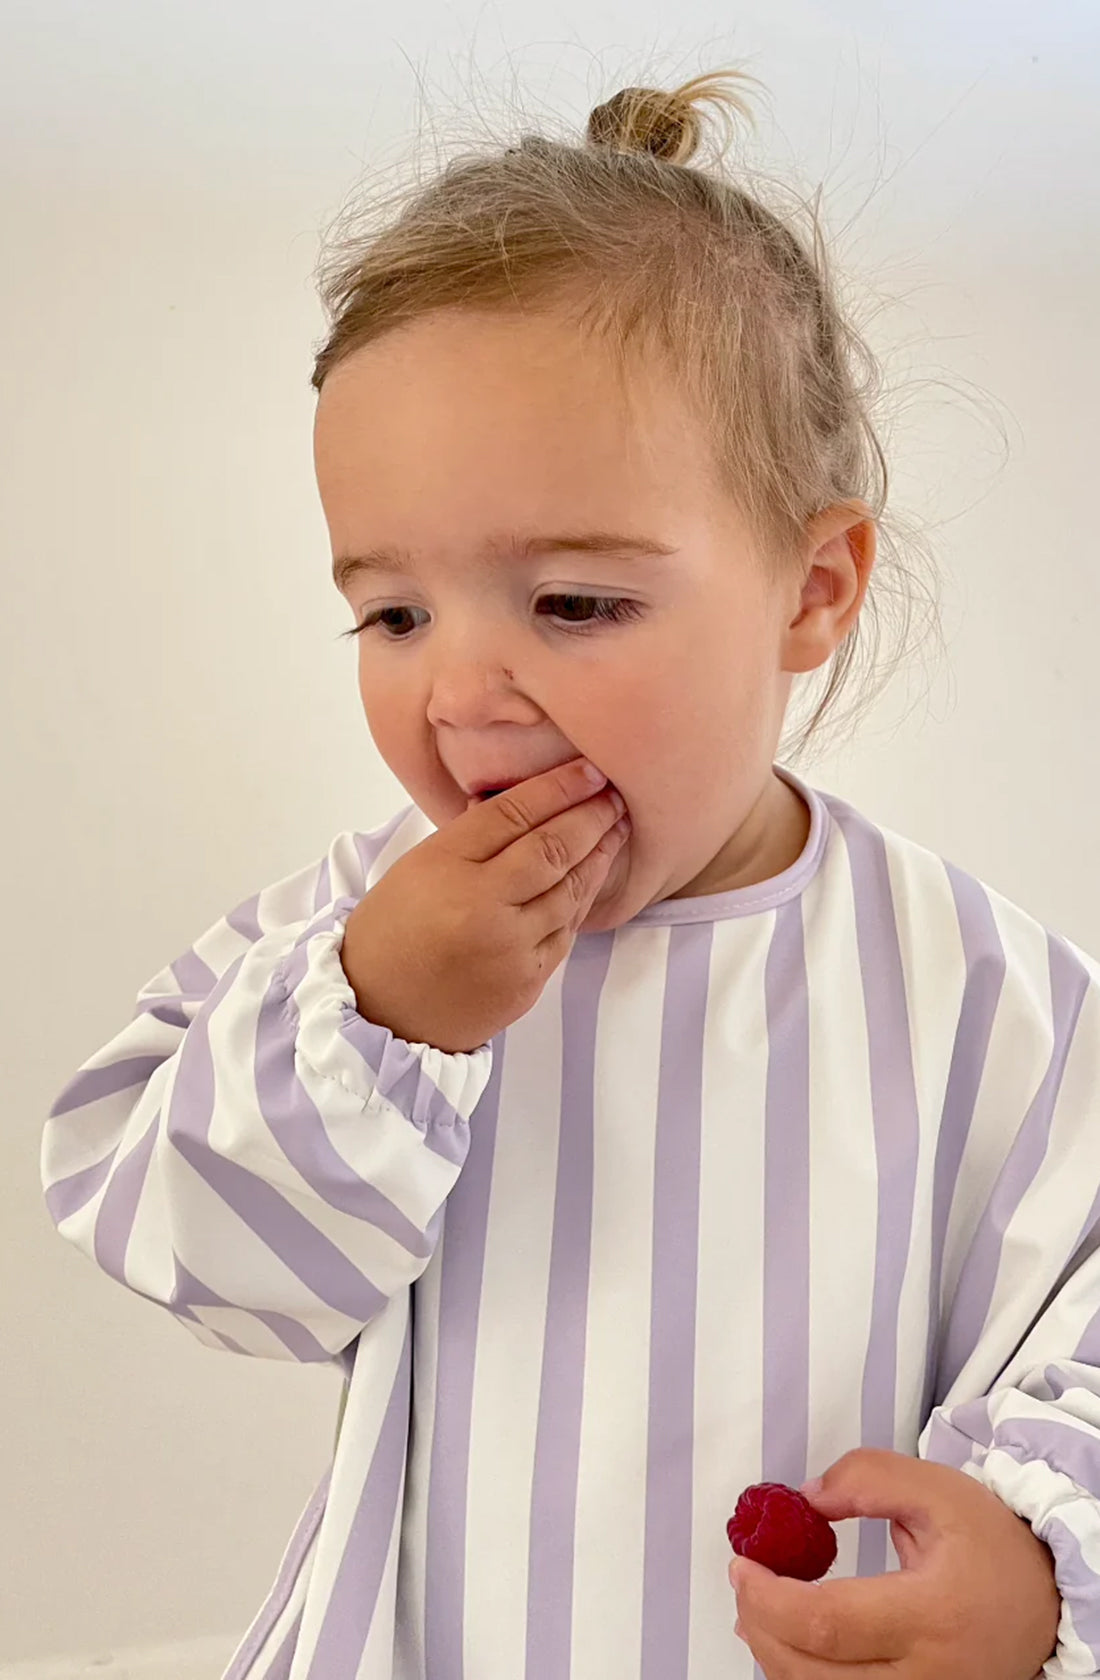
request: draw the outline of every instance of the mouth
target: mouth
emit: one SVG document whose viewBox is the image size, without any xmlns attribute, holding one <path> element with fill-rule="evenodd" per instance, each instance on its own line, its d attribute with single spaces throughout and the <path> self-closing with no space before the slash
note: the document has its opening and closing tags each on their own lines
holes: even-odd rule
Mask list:
<svg viewBox="0 0 1100 1680">
<path fill-rule="evenodd" d="M 467 794 L 468 803 L 472 805 L 486 802 L 519 785 L 518 781 L 482 786 L 477 784 Z"/>
<path fill-rule="evenodd" d="M 467 807 L 471 809 L 474 805 L 487 802 L 533 778 L 570 761 L 566 759 L 539 768 L 526 771 L 523 775 L 509 776 L 502 780 L 476 779 L 467 784 L 460 784 L 467 800 Z"/>
<path fill-rule="evenodd" d="M 477 779 L 463 788 L 469 803 L 482 803 L 489 799 L 494 798 L 543 772 L 539 770 L 532 770 L 517 776 L 506 776 L 502 781 Z M 543 769 L 553 768 L 555 766 L 547 766 Z"/>
</svg>

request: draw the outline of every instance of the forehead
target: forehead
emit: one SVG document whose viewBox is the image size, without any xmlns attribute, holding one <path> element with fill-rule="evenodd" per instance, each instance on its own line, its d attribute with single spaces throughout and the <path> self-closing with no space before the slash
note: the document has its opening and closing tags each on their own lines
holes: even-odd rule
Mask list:
<svg viewBox="0 0 1100 1680">
<path fill-rule="evenodd" d="M 452 309 L 401 327 L 350 353 L 326 378 L 317 405 L 314 442 L 318 480 L 326 507 L 353 497 L 378 499 L 491 497 L 505 503 L 511 493 L 552 499 L 567 494 L 597 501 L 624 494 L 650 501 L 699 493 L 707 450 L 682 394 L 655 361 L 620 359 L 605 341 L 554 315 L 457 312 Z M 510 523 L 504 506 L 498 509 L 500 523 Z"/>
</svg>

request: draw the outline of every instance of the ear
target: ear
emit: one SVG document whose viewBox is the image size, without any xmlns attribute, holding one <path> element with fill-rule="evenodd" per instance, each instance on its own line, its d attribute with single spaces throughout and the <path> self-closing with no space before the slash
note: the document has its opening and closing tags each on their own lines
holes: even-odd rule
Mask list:
<svg viewBox="0 0 1100 1680">
<path fill-rule="evenodd" d="M 793 674 L 820 668 L 835 651 L 859 617 L 876 557 L 876 525 L 869 506 L 859 499 L 831 505 L 808 523 L 799 569 L 801 583 L 796 614 L 784 630 L 782 669 Z"/>
</svg>

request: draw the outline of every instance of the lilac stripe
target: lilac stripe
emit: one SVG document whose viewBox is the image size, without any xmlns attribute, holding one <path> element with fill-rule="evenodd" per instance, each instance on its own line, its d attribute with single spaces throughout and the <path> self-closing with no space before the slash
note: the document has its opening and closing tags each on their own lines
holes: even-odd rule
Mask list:
<svg viewBox="0 0 1100 1680">
<path fill-rule="evenodd" d="M 54 1118 L 146 1083 L 165 1059 L 164 1055 L 145 1055 L 116 1061 L 106 1066 L 83 1070 L 77 1073 L 65 1087 L 49 1110 L 49 1117 Z"/>
<path fill-rule="evenodd" d="M 215 1087 L 208 1032 L 209 1006 L 196 1019 L 179 1049 L 179 1063 L 168 1120 L 168 1135 L 176 1150 L 249 1229 L 278 1256 L 282 1263 L 322 1301 L 362 1325 L 384 1307 L 387 1298 L 322 1231 L 317 1228 L 275 1188 L 235 1162 L 216 1153 L 209 1144 Z M 237 963 L 222 978 L 213 995 L 219 997 L 235 971 Z"/>
<path fill-rule="evenodd" d="M 325 1513 L 331 1478 L 331 1470 L 323 1478 L 298 1522 L 284 1555 L 278 1575 L 249 1632 L 221 1680 L 247 1680 L 257 1657 L 286 1606 Z"/>
<path fill-rule="evenodd" d="M 113 1149 L 98 1162 L 55 1182 L 45 1191 L 47 1209 L 55 1223 L 59 1224 L 83 1208 L 95 1195 L 109 1174 L 118 1149 Z"/>
<path fill-rule="evenodd" d="M 778 908 L 764 974 L 768 1040 L 766 1102 L 762 1328 L 763 1354 L 762 1477 L 798 1486 L 807 1476 L 809 1421 L 809 1015 L 801 899 Z"/>
<path fill-rule="evenodd" d="M 495 1040 L 490 1084 L 479 1104 L 468 1159 L 446 1203 L 440 1271 L 435 1408 L 427 1492 L 424 1629 L 424 1667 L 433 1680 L 462 1680 L 464 1665 L 464 1618 L 467 1493 L 475 1362 L 503 1057 L 508 1046 L 506 1033 Z"/>
<path fill-rule="evenodd" d="M 97 1214 L 94 1237 L 94 1255 L 101 1268 L 118 1281 L 125 1282 L 125 1260 L 131 1232 L 160 1122 L 159 1109 L 153 1116 L 140 1140 L 129 1154 L 117 1163 L 104 1191 Z"/>
<path fill-rule="evenodd" d="M 992 1444 L 996 1449 L 1005 1451 L 1022 1464 L 1040 1459 L 1053 1470 L 1067 1476 L 1088 1494 L 1100 1500 L 1100 1437 L 1093 1429 L 1079 1428 L 1052 1415 L 1041 1418 L 1002 1418 L 997 1425 Z"/>
<path fill-rule="evenodd" d="M 201 1004 L 203 997 L 197 994 L 170 995 L 166 994 L 140 1000 L 135 1006 L 133 1019 L 148 1016 L 179 1031 L 185 1031 L 194 1017 L 187 1012 L 190 1005 Z"/>
<path fill-rule="evenodd" d="M 411 1317 L 407 1324 L 401 1357 L 367 1474 L 335 1578 L 305 1680 L 355 1680 L 375 1612 L 402 1493 L 411 1396 Z"/>
<path fill-rule="evenodd" d="M 920 1131 L 903 967 L 884 836 L 840 801 L 832 803 L 832 811 L 843 832 L 851 865 L 857 936 L 869 1046 L 870 1077 L 878 1180 L 875 1272 L 862 1391 L 861 1446 L 895 1449 L 898 1330 L 901 1294 L 911 1239 L 920 1138 Z M 887 1531 L 884 1524 L 860 1521 L 857 1574 L 876 1575 L 885 1572 Z"/>
<path fill-rule="evenodd" d="M 984 1449 L 988 1449 L 993 1444 L 994 1428 L 989 1408 L 989 1395 L 981 1395 L 960 1403 L 940 1413 L 946 1423 L 970 1441 Z"/>
<path fill-rule="evenodd" d="M 272 1310 L 242 1308 L 228 1301 L 198 1279 L 174 1256 L 175 1286 L 171 1303 L 173 1310 L 194 1306 L 226 1308 L 245 1314 L 266 1326 L 300 1362 L 330 1363 L 334 1357 L 305 1326 L 289 1316 Z"/>
<path fill-rule="evenodd" d="M 352 836 L 362 869 L 365 889 L 382 853 L 413 811 L 414 807 L 410 802 L 400 809 L 380 828 L 367 832 L 356 831 Z"/>
<path fill-rule="evenodd" d="M 299 1610 L 275 1656 L 261 1680 L 290 1680 L 293 1662 L 297 1649 L 303 1615 L 303 1610 Z"/>
<path fill-rule="evenodd" d="M 966 970 L 966 975 L 936 1146 L 930 1238 L 929 1306 L 922 1419 L 941 1401 L 946 1390 L 937 1377 L 937 1350 L 940 1336 L 942 1276 L 947 1227 L 956 1183 L 987 1059 L 992 1030 L 1006 970 L 1006 961 L 988 896 L 982 885 L 950 864 L 945 864 L 953 893 Z"/>
<path fill-rule="evenodd" d="M 427 1259 L 433 1251 L 424 1234 L 378 1187 L 363 1179 L 334 1147 L 321 1114 L 298 1075 L 295 1049 L 299 1030 L 299 1013 L 295 1000 L 287 996 L 283 982 L 277 974 L 271 980 L 256 1023 L 254 1074 L 261 1115 L 281 1151 L 322 1202 L 350 1216 L 369 1222 L 414 1256 Z M 364 1145 L 369 1141 L 370 1125 L 364 1116 L 359 1128 Z"/>
<path fill-rule="evenodd" d="M 569 1680 L 571 1661 L 574 1549 L 592 1223 L 595 1047 L 600 994 L 606 978 L 613 946 L 613 934 L 580 935 L 570 954 L 562 982 L 562 1045 L 561 1112 L 542 1367 L 531 1497 L 525 1680 Z"/>
<path fill-rule="evenodd" d="M 322 1231 L 271 1186 L 231 1160 L 219 1156 L 184 1132 L 172 1135 L 175 1148 L 204 1181 L 241 1220 L 320 1301 L 359 1324 L 365 1324 L 386 1306 L 387 1298 Z"/>
<path fill-rule="evenodd" d="M 251 943 L 256 942 L 263 934 L 259 919 L 259 893 L 254 893 L 226 915 L 225 920 L 228 926 Z"/>
<path fill-rule="evenodd" d="M 197 954 L 194 948 L 190 948 L 173 962 L 170 966 L 171 971 L 176 979 L 181 992 L 208 995 L 213 988 L 217 980 L 216 974 Z"/>
<path fill-rule="evenodd" d="M 1053 1115 L 1072 1037 L 1089 982 L 1085 971 L 1063 942 L 1050 933 L 1048 941 L 1053 1037 L 1053 1047 L 1045 1075 L 1017 1132 L 971 1242 L 958 1281 L 941 1359 L 940 1387 L 948 1391 L 980 1338 L 995 1290 L 1005 1231 L 1040 1167 L 1048 1147 Z"/>
<path fill-rule="evenodd" d="M 974 1458 L 976 1442 L 970 1436 L 952 1423 L 947 1421 L 940 1410 L 932 1415 L 924 1456 L 929 1462 L 940 1463 L 960 1470 Z"/>
<path fill-rule="evenodd" d="M 1100 1668 L 1100 1582 L 1083 1557 L 1079 1540 L 1072 1530 L 1057 1516 L 1052 1516 L 1040 1524 L 1040 1536 L 1055 1555 L 1057 1585 L 1062 1595 L 1068 1601 L 1075 1634 L 1088 1648 L 1093 1664 Z"/>
<path fill-rule="evenodd" d="M 663 1010 L 655 1143 L 650 1352 L 641 1680 L 688 1680 L 692 1542 L 694 1442 L 694 1382 L 697 1297 L 703 1055 L 713 924 L 686 925 L 670 929 Z"/>
</svg>

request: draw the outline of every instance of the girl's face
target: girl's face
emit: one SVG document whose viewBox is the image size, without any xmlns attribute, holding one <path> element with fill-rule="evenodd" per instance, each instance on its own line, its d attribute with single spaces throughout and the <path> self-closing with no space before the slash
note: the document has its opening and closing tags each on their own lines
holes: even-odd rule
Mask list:
<svg viewBox="0 0 1100 1680">
<path fill-rule="evenodd" d="M 446 311 L 415 321 L 350 354 L 325 379 L 317 408 L 314 459 L 339 585 L 359 626 L 359 693 L 380 755 L 429 819 L 439 827 L 467 810 L 477 789 L 516 782 L 583 753 L 604 772 L 625 800 L 633 826 L 583 927 L 589 932 L 618 926 L 660 898 L 717 891 L 765 878 L 792 862 L 806 837 L 805 807 L 771 769 L 793 673 L 822 664 L 856 616 L 869 570 L 873 528 L 849 504 L 801 570 L 766 567 L 738 510 L 713 480 L 703 431 L 672 382 L 653 368 L 636 367 L 627 388 L 604 345 L 559 317 Z"/>
</svg>

